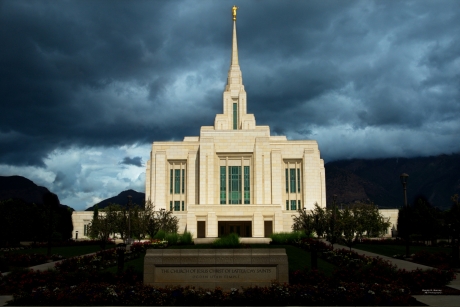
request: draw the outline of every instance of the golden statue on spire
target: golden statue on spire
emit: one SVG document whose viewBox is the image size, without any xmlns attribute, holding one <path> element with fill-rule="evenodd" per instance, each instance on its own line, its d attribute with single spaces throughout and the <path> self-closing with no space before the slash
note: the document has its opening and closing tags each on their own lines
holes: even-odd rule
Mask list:
<svg viewBox="0 0 460 307">
<path fill-rule="evenodd" d="M 238 7 L 234 5 L 232 8 L 233 21 L 236 21 L 236 15 Z"/>
</svg>

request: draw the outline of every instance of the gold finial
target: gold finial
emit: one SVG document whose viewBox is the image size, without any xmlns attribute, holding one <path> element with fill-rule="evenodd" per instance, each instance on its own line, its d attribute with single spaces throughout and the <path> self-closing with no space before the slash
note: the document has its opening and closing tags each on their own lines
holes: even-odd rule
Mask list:
<svg viewBox="0 0 460 307">
<path fill-rule="evenodd" d="M 236 15 L 238 7 L 234 5 L 232 8 L 233 21 L 236 21 Z"/>
</svg>

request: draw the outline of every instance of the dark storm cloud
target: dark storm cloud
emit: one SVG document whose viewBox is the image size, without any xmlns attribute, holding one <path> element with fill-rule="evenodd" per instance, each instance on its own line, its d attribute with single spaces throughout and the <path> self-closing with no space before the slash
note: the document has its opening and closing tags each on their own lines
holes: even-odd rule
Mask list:
<svg viewBox="0 0 460 307">
<path fill-rule="evenodd" d="M 0 164 L 45 166 L 43 161 L 55 149 L 98 146 L 106 147 L 165 140 L 180 140 L 186 135 L 198 135 L 200 126 L 213 124 L 215 113 L 221 113 L 221 100 L 229 63 L 231 43 L 230 1 L 3 1 L 0 10 L 0 81 L 1 109 L 0 116 Z M 455 135 L 459 126 L 454 125 L 460 114 L 460 42 L 460 1 L 293 1 L 286 3 L 275 1 L 245 1 L 238 4 L 238 35 L 239 57 L 248 99 L 248 112 L 254 113 L 258 124 L 271 126 L 272 134 L 285 134 L 292 138 L 312 138 L 319 129 L 349 126 L 356 132 L 368 127 L 390 131 L 396 129 L 415 129 Z M 67 181 L 61 176 L 56 176 L 56 185 Z M 364 155 L 374 156 L 374 151 L 363 151 Z M 333 157 L 349 157 L 347 153 Z"/>
<path fill-rule="evenodd" d="M 132 158 L 128 157 L 124 157 L 124 159 L 118 164 L 132 165 L 140 167 L 143 167 L 142 158 L 140 157 L 134 157 Z"/>
</svg>

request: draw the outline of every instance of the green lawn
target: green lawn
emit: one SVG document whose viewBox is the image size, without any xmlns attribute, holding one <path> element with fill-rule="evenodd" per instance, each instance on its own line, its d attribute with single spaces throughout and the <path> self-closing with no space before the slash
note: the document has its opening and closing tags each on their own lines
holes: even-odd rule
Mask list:
<svg viewBox="0 0 460 307">
<path fill-rule="evenodd" d="M 405 254 L 405 245 L 388 245 L 366 244 L 357 244 L 352 247 L 354 248 L 371 252 L 378 254 L 387 256 L 391 257 L 396 254 Z M 450 253 L 452 248 L 441 247 L 419 246 L 410 246 L 410 254 L 415 253 L 419 251 L 425 251 L 430 253 L 443 252 Z"/>
<path fill-rule="evenodd" d="M 86 246 L 77 246 L 55 247 L 51 247 L 51 254 L 58 254 L 66 258 L 92 253 L 102 250 L 99 245 L 88 245 Z M 10 253 L 25 254 L 47 254 L 47 247 L 41 247 L 39 248 L 34 248 L 14 251 Z M 107 245 L 107 248 L 114 248 L 116 245 Z"/>
<path fill-rule="evenodd" d="M 249 246 L 252 248 L 285 248 L 287 256 L 288 256 L 289 268 L 290 271 L 298 270 L 302 269 L 306 267 L 310 268 L 311 255 L 310 253 L 293 246 L 289 245 L 279 245 L 257 244 L 253 244 Z M 125 263 L 125 269 L 133 265 L 135 271 L 143 274 L 144 256 L 142 255 L 141 257 Z M 324 272 L 325 274 L 330 276 L 335 268 L 335 266 L 323 260 L 318 258 L 318 269 Z M 187 249 L 198 249 L 211 248 L 211 244 L 202 244 L 198 245 L 172 246 L 167 248 L 176 249 L 180 248 Z M 106 271 L 112 272 L 116 273 L 117 269 L 116 267 L 106 268 Z"/>
</svg>

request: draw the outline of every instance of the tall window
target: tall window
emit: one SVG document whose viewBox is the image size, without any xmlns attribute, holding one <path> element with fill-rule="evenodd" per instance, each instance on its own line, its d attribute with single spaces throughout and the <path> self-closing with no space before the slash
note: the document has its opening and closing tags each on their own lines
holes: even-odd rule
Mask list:
<svg viewBox="0 0 460 307">
<path fill-rule="evenodd" d="M 237 103 L 233 103 L 233 129 L 236 130 L 238 129 L 237 124 L 238 126 L 238 112 Z"/>
<path fill-rule="evenodd" d="M 289 160 L 285 162 L 285 190 L 286 210 L 294 210 L 301 209 L 302 189 L 301 190 L 302 184 L 302 160 Z"/>
<path fill-rule="evenodd" d="M 300 193 L 301 191 L 301 172 L 300 168 L 286 168 L 285 171 L 285 177 L 286 193 Z"/>
<path fill-rule="evenodd" d="M 220 204 L 226 204 L 226 166 L 220 166 Z"/>
<path fill-rule="evenodd" d="M 175 171 L 174 169 L 174 194 L 180 194 L 181 189 L 180 191 L 181 186 L 180 184 L 181 182 L 180 169 L 176 169 Z"/>
<path fill-rule="evenodd" d="M 250 202 L 250 167 L 248 166 L 244 166 L 244 204 L 249 204 Z"/>
<path fill-rule="evenodd" d="M 168 199 L 170 202 L 170 207 L 169 205 L 171 211 L 185 211 L 185 203 L 184 203 L 186 195 L 186 161 L 169 161 L 169 192 Z"/>
<path fill-rule="evenodd" d="M 296 169 L 290 169 L 290 193 L 295 193 L 296 191 Z"/>
<path fill-rule="evenodd" d="M 220 204 L 251 204 L 251 179 L 250 170 L 251 160 L 250 156 L 244 156 L 242 157 L 229 157 L 221 158 L 219 167 L 220 173 L 219 179 L 220 184 L 219 191 Z"/>
<path fill-rule="evenodd" d="M 229 166 L 229 204 L 241 204 L 241 166 Z"/>
</svg>

